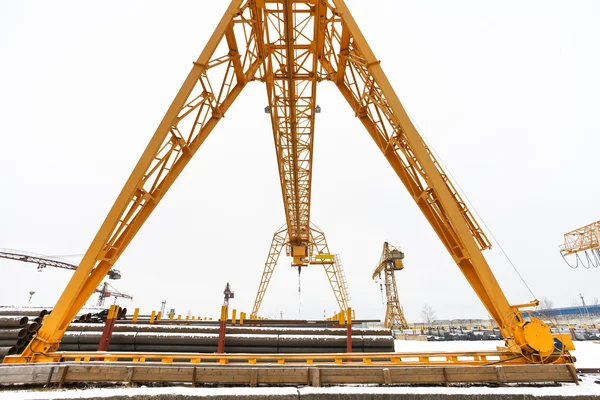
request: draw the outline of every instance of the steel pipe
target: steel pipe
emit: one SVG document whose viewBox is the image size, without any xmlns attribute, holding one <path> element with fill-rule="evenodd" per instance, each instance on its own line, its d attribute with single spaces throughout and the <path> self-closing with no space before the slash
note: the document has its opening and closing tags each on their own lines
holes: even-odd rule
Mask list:
<svg viewBox="0 0 600 400">
<path fill-rule="evenodd" d="M 317 335 L 346 336 L 346 328 L 296 328 L 274 327 L 227 327 L 226 331 L 227 335 L 234 334 L 250 334 L 254 335 L 269 334 Z M 218 333 L 218 326 L 202 326 L 182 325 L 155 325 L 133 324 L 120 324 L 118 320 L 113 332 L 153 332 L 186 333 Z M 67 331 L 103 331 L 103 324 L 97 324 L 73 323 L 68 327 Z M 353 328 L 353 334 L 367 336 L 390 336 L 390 331 L 383 329 L 375 329 Z"/>
<path fill-rule="evenodd" d="M 18 338 L 16 339 L 11 339 L 13 340 L 8 339 L 4 339 L 0 340 L 0 346 L 4 347 L 7 346 L 21 346 L 25 344 L 26 342 L 26 338 Z"/>
<path fill-rule="evenodd" d="M 0 317 L 0 329 L 9 328 L 16 328 L 25 326 L 30 319 L 26 316 L 4 315 Z"/>
<path fill-rule="evenodd" d="M 0 307 L 0 316 L 15 316 L 15 315 L 19 316 L 40 317 L 44 315 L 48 314 L 48 310 L 42 308 L 38 308 L 32 309 L 26 308 L 22 309 L 18 308 L 4 308 Z"/>
<path fill-rule="evenodd" d="M 37 332 L 40 326 L 37 322 L 32 322 L 27 325 L 28 332 Z"/>
<path fill-rule="evenodd" d="M 19 339 L 24 337 L 28 335 L 28 330 L 25 328 L 12 328 L 10 329 L 4 329 L 0 330 L 0 340 L 4 340 L 9 339 L 9 340 L 16 339 L 14 340 Z"/>
<path fill-rule="evenodd" d="M 0 346 L 0 358 L 5 357 L 3 356 L 17 354 L 17 347 L 15 346 Z"/>
</svg>

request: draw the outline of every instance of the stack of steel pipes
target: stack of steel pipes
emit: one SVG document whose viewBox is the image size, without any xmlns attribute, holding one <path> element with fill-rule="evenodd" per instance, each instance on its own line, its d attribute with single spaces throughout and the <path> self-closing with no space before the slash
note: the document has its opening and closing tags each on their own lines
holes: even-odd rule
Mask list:
<svg viewBox="0 0 600 400">
<path fill-rule="evenodd" d="M 340 353 L 346 351 L 347 332 L 346 328 L 280 327 L 239 327 L 227 327 L 225 341 L 225 352 L 230 353 Z M 177 352 L 180 353 L 191 352 L 214 353 L 217 349 L 219 326 L 157 325 L 133 324 L 116 324 L 112 335 L 109 351 Z M 96 351 L 104 327 L 100 324 L 92 324 L 72 323 L 62 340 L 59 350 L 70 351 Z M 354 352 L 394 352 L 394 342 L 390 330 L 354 328 L 352 332 L 352 348 Z"/>
<path fill-rule="evenodd" d="M 42 319 L 48 312 L 47 310 L 39 309 L 37 310 L 0 310 L 0 362 L 7 355 L 17 354 L 21 353 L 31 340 L 40 327 Z"/>
</svg>

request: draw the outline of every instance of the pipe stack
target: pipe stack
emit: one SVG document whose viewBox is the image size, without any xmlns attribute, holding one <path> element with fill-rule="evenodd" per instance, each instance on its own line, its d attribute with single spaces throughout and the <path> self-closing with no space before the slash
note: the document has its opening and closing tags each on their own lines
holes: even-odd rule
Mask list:
<svg viewBox="0 0 600 400">
<path fill-rule="evenodd" d="M 346 351 L 346 328 L 292 327 L 247 327 L 227 327 L 225 342 L 225 353 L 342 353 Z M 180 353 L 191 352 L 212 353 L 217 351 L 218 326 L 155 325 L 135 324 L 117 324 L 114 329 L 108 351 L 175 352 Z M 68 351 L 95 351 L 98 347 L 103 328 L 102 324 L 90 324 L 72 323 L 63 337 L 59 350 Z M 352 347 L 354 352 L 394 352 L 394 342 L 390 330 L 353 328 Z"/>
<path fill-rule="evenodd" d="M 47 314 L 47 310 L 38 310 L 33 315 L 29 311 L 25 313 L 20 313 L 19 310 L 15 310 L 17 315 L 10 315 L 5 312 L 0 311 L 0 363 L 6 355 L 20 354 L 25 348 L 39 329 L 43 316 Z M 21 314 L 31 314 L 31 315 L 23 315 Z"/>
</svg>

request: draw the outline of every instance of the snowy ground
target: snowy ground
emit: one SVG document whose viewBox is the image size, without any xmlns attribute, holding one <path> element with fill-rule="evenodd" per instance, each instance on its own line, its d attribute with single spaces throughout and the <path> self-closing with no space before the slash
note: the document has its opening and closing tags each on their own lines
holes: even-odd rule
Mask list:
<svg viewBox="0 0 600 400">
<path fill-rule="evenodd" d="M 531 386 L 509 387 L 487 387 L 483 386 L 469 387 L 372 387 L 366 386 L 315 388 L 310 387 L 300 388 L 200 388 L 178 387 L 154 388 L 121 388 L 74 390 L 26 391 L 12 391 L 0 392 L 0 400 L 38 400 L 109 398 L 121 398 L 131 396 L 150 396 L 145 398 L 161 399 L 168 395 L 193 398 L 206 397 L 229 397 L 250 396 L 258 399 L 268 397 L 285 399 L 289 398 L 300 399 L 303 395 L 326 394 L 352 395 L 364 398 L 370 395 L 429 394 L 456 395 L 457 396 L 482 394 L 511 395 L 560 396 L 597 396 L 600 400 L 600 375 L 584 375 L 580 385 L 570 384 L 563 384 L 559 386 L 539 387 Z M 396 351 L 402 352 L 421 351 L 450 351 L 495 350 L 496 346 L 501 346 L 504 342 L 496 341 L 460 342 L 425 342 L 396 340 Z M 590 342 L 575 342 L 576 349 L 574 353 L 578 360 L 576 364 L 577 368 L 591 368 L 600 367 L 600 343 Z"/>
</svg>

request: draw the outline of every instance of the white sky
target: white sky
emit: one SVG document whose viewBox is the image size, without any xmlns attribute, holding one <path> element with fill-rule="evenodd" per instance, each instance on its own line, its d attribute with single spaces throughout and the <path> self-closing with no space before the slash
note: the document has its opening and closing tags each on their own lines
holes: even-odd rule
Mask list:
<svg viewBox="0 0 600 400">
<path fill-rule="evenodd" d="M 409 113 L 523 275 L 537 297 L 551 296 L 556 305 L 570 306 L 581 291 L 588 301 L 599 295 L 600 270 L 570 270 L 557 251 L 564 232 L 597 220 L 598 127 L 597 116 L 600 105 L 600 56 L 598 52 L 600 1 L 450 1 L 346 0 L 349 7 Z M 224 1 L 103 1 L 1 1 L 0 10 L 0 246 L 51 255 L 84 253 L 149 139 L 228 4 Z M 250 313 L 273 232 L 285 221 L 269 119 L 262 109 L 268 103 L 263 85 L 254 82 L 247 87 L 117 263 L 124 277 L 113 286 L 134 296 L 135 302 L 121 301 L 125 307 L 140 306 L 144 312 L 159 308 L 162 300 L 180 313 L 217 317 L 226 281 L 237 291 L 232 307 Z M 341 254 L 358 318 L 384 318 L 379 286 L 369 279 L 385 239 L 404 248 L 406 269 L 397 275 L 401 300 L 409 320 L 418 320 L 421 307 L 429 302 L 441 318 L 487 317 L 485 310 L 388 164 L 331 83 L 319 86 L 318 104 L 323 108 L 316 125 L 312 220 L 326 233 L 331 250 Z M 275 273 L 260 312 L 266 316 L 317 318 L 334 313 L 336 304 L 323 271 L 316 267 L 303 272 L 300 315 L 297 273 L 283 257 Z M 30 289 L 36 291 L 33 303 L 55 303 L 71 273 L 55 269 L 37 273 L 34 265 L 0 259 L 0 304 L 26 303 Z M 532 298 L 497 247 L 485 254 L 510 301 L 517 304 Z"/>
</svg>

